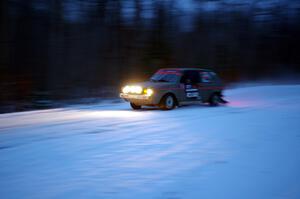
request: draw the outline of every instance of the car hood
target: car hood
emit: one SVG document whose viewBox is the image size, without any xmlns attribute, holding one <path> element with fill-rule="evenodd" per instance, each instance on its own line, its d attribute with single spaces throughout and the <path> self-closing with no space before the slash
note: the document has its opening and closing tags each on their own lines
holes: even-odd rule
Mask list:
<svg viewBox="0 0 300 199">
<path fill-rule="evenodd" d="M 176 83 L 166 82 L 159 82 L 145 81 L 147 82 L 142 82 L 135 84 L 138 85 L 144 88 L 165 88 L 169 87 L 173 85 L 176 85 Z"/>
</svg>

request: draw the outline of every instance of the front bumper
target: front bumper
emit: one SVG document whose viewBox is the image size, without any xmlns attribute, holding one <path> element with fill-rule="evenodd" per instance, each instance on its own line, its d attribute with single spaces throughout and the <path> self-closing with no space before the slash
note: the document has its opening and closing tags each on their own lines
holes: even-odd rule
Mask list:
<svg viewBox="0 0 300 199">
<path fill-rule="evenodd" d="M 127 101 L 131 102 L 137 105 L 153 105 L 153 100 L 152 96 L 149 96 L 141 94 L 130 94 L 120 93 L 120 97 Z"/>
</svg>

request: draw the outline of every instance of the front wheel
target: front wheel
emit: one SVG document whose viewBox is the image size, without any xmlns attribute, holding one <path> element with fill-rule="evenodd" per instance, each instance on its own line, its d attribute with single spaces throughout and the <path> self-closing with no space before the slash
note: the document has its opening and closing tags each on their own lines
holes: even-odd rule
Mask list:
<svg viewBox="0 0 300 199">
<path fill-rule="evenodd" d="M 137 105 L 131 102 L 130 105 L 132 108 L 132 109 L 137 110 L 141 109 L 141 106 L 139 105 Z"/>
<path fill-rule="evenodd" d="M 162 108 L 164 110 L 170 110 L 175 108 L 176 104 L 176 100 L 175 100 L 174 96 L 170 95 L 167 95 L 163 97 L 160 103 L 160 108 Z"/>
</svg>

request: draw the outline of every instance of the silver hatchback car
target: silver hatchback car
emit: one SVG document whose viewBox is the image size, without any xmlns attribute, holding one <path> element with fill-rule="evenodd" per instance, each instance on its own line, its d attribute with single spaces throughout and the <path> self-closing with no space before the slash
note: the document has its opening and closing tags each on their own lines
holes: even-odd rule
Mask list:
<svg viewBox="0 0 300 199">
<path fill-rule="evenodd" d="M 222 92 L 224 88 L 220 79 L 215 72 L 207 69 L 189 68 L 167 68 L 158 70 L 150 79 L 149 81 L 124 86 L 120 94 L 120 97 L 129 102 L 133 109 L 140 109 L 144 106 L 157 106 L 164 110 L 170 110 L 178 106 L 186 104 L 203 102 L 201 103 L 208 103 L 213 106 L 219 105 L 221 103 L 227 103 L 223 98 Z"/>
</svg>

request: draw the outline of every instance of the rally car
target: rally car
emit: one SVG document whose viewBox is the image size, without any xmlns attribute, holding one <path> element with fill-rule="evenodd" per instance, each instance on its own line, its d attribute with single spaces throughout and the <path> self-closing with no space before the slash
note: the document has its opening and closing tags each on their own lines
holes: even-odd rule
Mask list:
<svg viewBox="0 0 300 199">
<path fill-rule="evenodd" d="M 222 97 L 223 86 L 221 81 L 215 72 L 207 69 L 187 68 L 168 68 L 158 70 L 148 81 L 131 85 L 127 85 L 123 87 L 121 92 L 120 97 L 128 101 L 133 109 L 140 109 L 144 106 L 156 106 L 164 110 L 170 110 L 178 106 L 185 105 L 183 104 L 197 103 L 201 102 L 210 104 L 212 107 L 226 102 Z"/>
</svg>

